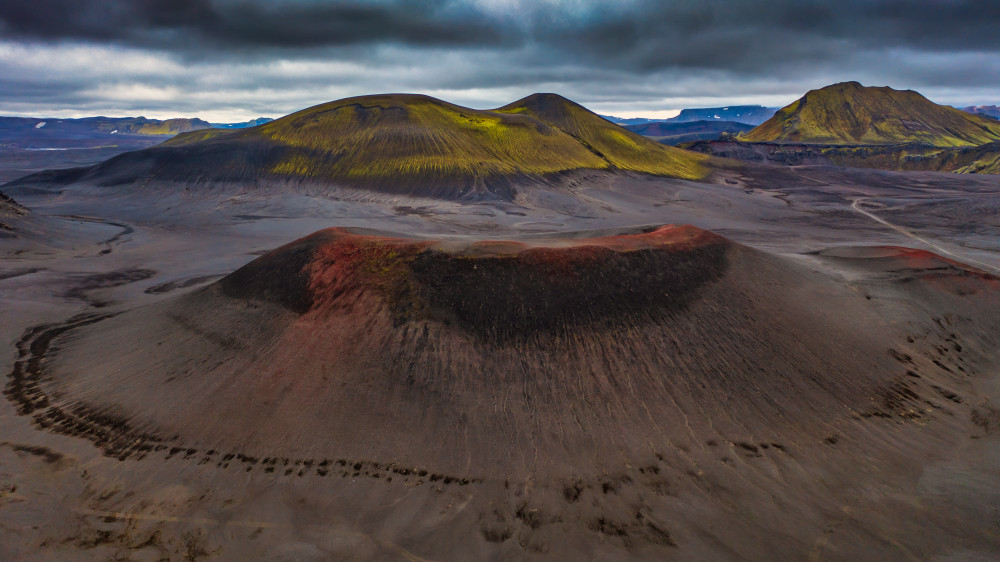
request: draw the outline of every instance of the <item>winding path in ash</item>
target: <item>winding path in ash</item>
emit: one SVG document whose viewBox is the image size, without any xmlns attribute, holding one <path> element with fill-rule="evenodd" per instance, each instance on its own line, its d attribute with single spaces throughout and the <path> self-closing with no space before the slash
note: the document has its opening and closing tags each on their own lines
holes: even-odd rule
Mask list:
<svg viewBox="0 0 1000 562">
<path fill-rule="evenodd" d="M 950 251 L 902 227 L 891 223 L 869 211 L 862 208 L 860 204 L 869 198 L 860 198 L 853 201 L 851 208 L 860 213 L 883 225 L 888 227 L 904 235 L 920 242 L 932 248 L 939 253 L 947 255 L 965 263 L 971 263 L 988 269 L 994 272 L 1000 273 L 1000 268 Z"/>
<path fill-rule="evenodd" d="M 49 397 L 41 383 L 47 376 L 45 365 L 54 340 L 77 329 L 103 321 L 120 313 L 80 314 L 60 324 L 43 324 L 27 329 L 16 346 L 18 355 L 2 393 L 13 405 L 18 415 L 29 416 L 37 429 L 90 440 L 104 455 L 123 461 L 130 459 L 140 460 L 156 453 L 161 453 L 164 461 L 175 457 L 201 465 L 213 464 L 220 469 L 232 468 L 247 472 L 257 469 L 275 477 L 303 476 L 313 474 L 322 477 L 358 478 L 363 477 L 391 482 L 395 480 L 410 486 L 428 484 L 438 486 L 464 486 L 484 483 L 483 479 L 435 473 L 423 467 L 409 466 L 391 462 L 338 458 L 293 458 L 278 456 L 259 457 L 216 449 L 205 450 L 183 445 L 150 433 L 137 431 L 125 419 L 109 413 L 95 410 L 81 403 L 70 403 Z"/>
<path fill-rule="evenodd" d="M 107 247 L 96 255 L 106 255 L 111 253 L 119 245 L 129 240 L 126 237 L 135 232 L 134 227 L 124 223 L 116 222 L 103 218 L 78 215 L 55 215 L 58 217 L 71 220 L 104 224 L 117 227 L 122 229 L 119 233 L 99 243 L 103 244 Z"/>
</svg>

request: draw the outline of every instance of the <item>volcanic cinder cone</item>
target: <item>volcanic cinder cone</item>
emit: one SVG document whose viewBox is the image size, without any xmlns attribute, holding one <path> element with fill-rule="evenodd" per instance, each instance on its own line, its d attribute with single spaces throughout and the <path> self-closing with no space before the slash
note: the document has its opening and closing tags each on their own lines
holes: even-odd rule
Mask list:
<svg viewBox="0 0 1000 562">
<path fill-rule="evenodd" d="M 68 398 L 128 420 L 130 427 L 189 445 L 235 451 L 262 457 L 339 457 L 402 463 L 470 477 L 526 475 L 540 471 L 600 470 L 648 449 L 689 444 L 695 430 L 732 435 L 824 435 L 831 419 L 871 409 L 870 397 L 901 373 L 888 352 L 895 342 L 864 297 L 824 276 L 692 227 L 664 227 L 645 234 L 543 243 L 406 240 L 325 230 L 263 256 L 203 291 L 109 319 L 67 340 L 56 357 L 54 387 Z"/>
<path fill-rule="evenodd" d="M 981 426 L 969 423 L 979 369 L 994 364 L 998 327 L 987 320 L 1000 310 L 997 278 L 927 253 L 894 248 L 838 249 L 815 257 L 842 270 L 840 277 L 743 246 L 692 226 L 666 226 L 643 233 L 592 238 L 481 242 L 403 239 L 327 229 L 273 251 L 205 289 L 107 318 L 82 318 L 24 345 L 25 362 L 8 391 L 40 425 L 89 437 L 110 453 L 124 457 L 165 449 L 226 468 L 231 462 L 278 477 L 315 471 L 319 476 L 389 478 L 414 486 L 468 486 L 477 502 L 455 528 L 482 527 L 461 539 L 502 543 L 513 535 L 570 550 L 610 537 L 631 549 L 672 548 L 710 531 L 735 552 L 764 557 L 768 542 L 740 540 L 782 527 L 796 536 L 808 535 L 815 513 L 837 511 L 859 481 L 887 482 L 961 432 L 992 425 L 980 404 Z M 768 517 L 743 520 L 745 504 Z M 810 544 L 793 542 L 784 551 L 806 553 Z"/>
</svg>

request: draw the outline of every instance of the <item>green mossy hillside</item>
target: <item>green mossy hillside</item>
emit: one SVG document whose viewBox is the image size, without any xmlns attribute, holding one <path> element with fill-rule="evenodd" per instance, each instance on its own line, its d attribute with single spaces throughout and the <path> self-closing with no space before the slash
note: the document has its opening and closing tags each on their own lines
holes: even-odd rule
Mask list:
<svg viewBox="0 0 1000 562">
<path fill-rule="evenodd" d="M 178 136 L 163 146 L 211 147 L 218 152 L 226 145 L 268 145 L 279 156 L 269 159 L 262 174 L 358 182 L 417 179 L 444 180 L 550 174 L 579 169 L 614 169 L 694 179 L 705 176 L 704 156 L 663 146 L 615 125 L 563 97 L 550 94 L 532 96 L 498 110 L 477 110 L 458 106 L 425 95 L 391 94 L 349 98 L 312 107 L 255 128 L 236 131 L 202 131 Z M 535 100 L 545 98 L 547 111 L 539 111 Z"/>
<path fill-rule="evenodd" d="M 178 146 L 195 143 L 206 140 L 233 134 L 235 131 L 231 129 L 222 129 L 210 128 L 181 133 L 163 142 L 160 146 Z"/>
<path fill-rule="evenodd" d="M 606 168 L 609 164 L 563 132 L 528 117 L 467 109 L 421 95 L 384 95 L 351 98 L 307 109 L 267 124 L 254 132 L 279 145 L 294 148 L 285 160 L 275 163 L 271 171 L 278 174 L 362 179 L 419 176 L 453 177 L 551 173 L 576 168 Z"/>
<path fill-rule="evenodd" d="M 706 155 L 664 146 L 609 122 L 569 100 L 553 94 L 535 95 L 496 110 L 469 109 L 420 94 L 388 94 L 350 98 L 308 108 L 268 123 L 245 129 L 208 129 L 184 133 L 149 149 L 126 153 L 91 168 L 73 172 L 76 179 L 104 185 L 150 185 L 151 181 L 177 183 L 213 190 L 218 184 L 237 184 L 246 189 L 306 189 L 319 194 L 327 187 L 353 188 L 384 193 L 448 199 L 513 199 L 521 186 L 556 184 L 563 173 L 579 170 L 601 170 L 613 173 L 638 173 L 698 180 L 710 173 Z"/>
<path fill-rule="evenodd" d="M 887 87 L 865 87 L 856 82 L 845 82 L 810 91 L 803 97 L 778 111 L 771 119 L 749 132 L 740 136 L 741 140 L 753 142 L 781 142 L 836 145 L 869 144 L 898 144 L 909 143 L 945 147 L 976 146 L 1000 140 L 1000 122 L 973 115 L 952 107 L 935 104 L 916 92 L 895 90 Z"/>
<path fill-rule="evenodd" d="M 703 177 L 705 173 L 701 165 L 702 160 L 693 156 L 690 152 L 666 146 L 607 121 L 574 102 L 555 94 L 534 94 L 523 99 L 495 110 L 500 113 L 529 116 L 567 133 L 593 153 L 598 155 L 615 168 L 632 171 L 695 179 Z"/>
<path fill-rule="evenodd" d="M 143 123 L 138 123 L 138 126 L 131 131 L 133 134 L 152 135 L 174 135 L 191 131 L 202 130 L 206 130 L 210 125 L 206 122 L 200 119 L 190 118 L 174 118 L 176 119 L 158 120 L 153 120 Z"/>
</svg>

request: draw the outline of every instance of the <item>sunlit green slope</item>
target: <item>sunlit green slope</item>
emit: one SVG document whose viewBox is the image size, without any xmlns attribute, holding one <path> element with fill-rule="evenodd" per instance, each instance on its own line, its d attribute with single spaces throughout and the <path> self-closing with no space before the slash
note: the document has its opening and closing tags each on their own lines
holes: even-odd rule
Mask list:
<svg viewBox="0 0 1000 562">
<path fill-rule="evenodd" d="M 706 175 L 701 165 L 702 159 L 687 151 L 666 146 L 627 130 L 600 117 L 581 106 L 556 94 L 534 94 L 496 110 L 500 113 L 529 116 L 568 133 L 579 143 L 614 167 L 625 170 L 687 178 L 699 178 Z"/>
<path fill-rule="evenodd" d="M 462 180 L 523 175 L 544 175 L 578 169 L 616 169 L 686 178 L 700 178 L 706 173 L 700 164 L 706 157 L 663 146 L 614 125 L 567 99 L 551 94 L 534 95 L 494 111 L 469 109 L 423 95 L 395 94 L 350 98 L 315 106 L 255 128 L 233 131 L 199 131 L 176 137 L 162 146 L 199 148 L 225 153 L 230 146 L 269 147 L 260 172 L 266 175 L 364 182 L 422 180 Z"/>
<path fill-rule="evenodd" d="M 865 87 L 856 82 L 845 82 L 810 91 L 803 97 L 778 111 L 772 118 L 739 138 L 753 142 L 783 142 L 842 145 L 863 144 L 895 144 L 910 143 L 946 147 L 976 146 L 1000 140 L 1000 122 L 973 115 L 951 107 L 935 104 L 916 92 L 895 90 L 887 87 Z"/>
</svg>

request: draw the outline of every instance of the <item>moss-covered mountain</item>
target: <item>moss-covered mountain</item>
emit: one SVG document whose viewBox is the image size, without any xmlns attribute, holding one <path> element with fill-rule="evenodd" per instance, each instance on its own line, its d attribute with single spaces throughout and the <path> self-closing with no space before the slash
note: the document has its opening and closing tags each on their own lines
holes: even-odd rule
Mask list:
<svg viewBox="0 0 1000 562">
<path fill-rule="evenodd" d="M 553 94 L 536 94 L 495 110 L 474 110 L 422 95 L 393 94 L 351 98 L 315 106 L 257 127 L 239 130 L 202 130 L 179 135 L 156 147 L 122 155 L 93 168 L 75 171 L 72 180 L 112 185 L 158 181 L 205 184 L 223 182 L 250 184 L 284 182 L 345 186 L 397 193 L 408 193 L 449 198 L 487 192 L 506 197 L 513 193 L 513 186 L 524 180 L 544 181 L 556 174 L 581 169 L 634 172 L 695 179 L 707 174 L 702 165 L 705 156 L 665 146 L 614 125 L 569 100 Z"/>
<path fill-rule="evenodd" d="M 472 110 L 424 95 L 392 94 L 349 98 L 315 106 L 244 132 L 202 131 L 176 137 L 164 146 L 190 145 L 204 142 L 205 146 L 260 139 L 284 149 L 285 157 L 272 163 L 267 172 L 278 175 L 364 181 L 381 178 L 437 178 L 488 177 L 528 174 L 542 175 L 577 169 L 621 169 L 639 172 L 693 178 L 703 175 L 698 156 L 664 147 L 610 123 L 581 106 L 556 94 L 536 94 L 495 110 Z"/>
<path fill-rule="evenodd" d="M 581 146 L 605 163 L 587 167 L 614 168 L 644 173 L 689 178 L 701 178 L 704 173 L 699 163 L 700 158 L 688 152 L 664 146 L 607 121 L 576 103 L 554 94 L 534 94 L 496 110 L 500 114 L 527 116 L 569 135 Z"/>
<path fill-rule="evenodd" d="M 845 82 L 810 91 L 800 99 L 781 109 L 769 120 L 742 136 L 742 140 L 753 142 L 782 142 L 812 144 L 845 145 L 919 144 L 940 147 L 961 147 L 982 145 L 1000 140 L 1000 122 L 992 120 L 951 107 L 935 104 L 916 92 L 895 90 L 888 87 L 865 87 L 856 82 Z"/>
</svg>

